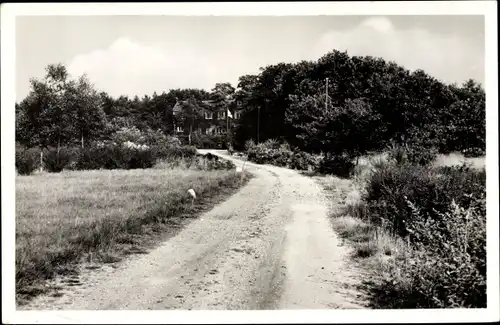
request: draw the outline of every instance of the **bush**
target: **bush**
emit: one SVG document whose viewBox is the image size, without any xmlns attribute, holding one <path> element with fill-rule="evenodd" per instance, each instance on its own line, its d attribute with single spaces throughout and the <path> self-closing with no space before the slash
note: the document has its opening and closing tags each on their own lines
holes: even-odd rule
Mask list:
<svg viewBox="0 0 500 325">
<path fill-rule="evenodd" d="M 270 164 L 283 167 L 288 166 L 290 163 L 294 152 L 287 150 L 281 150 L 276 148 L 270 147 L 266 147 L 268 146 L 264 143 L 253 146 L 247 151 L 248 160 L 258 164 Z"/>
<path fill-rule="evenodd" d="M 227 161 L 223 159 L 219 159 L 219 157 L 209 153 L 207 154 L 197 154 L 193 157 L 187 157 L 182 159 L 170 160 L 165 160 L 161 159 L 157 161 L 155 167 L 160 169 L 164 168 L 181 167 L 197 170 L 231 170 L 237 168 L 231 161 Z"/>
<path fill-rule="evenodd" d="M 198 148 L 207 149 L 226 149 L 227 147 L 227 139 L 225 135 L 210 135 L 200 134 L 194 133 L 192 136 L 192 145 Z"/>
<path fill-rule="evenodd" d="M 436 148 L 432 147 L 429 148 L 417 145 L 410 147 L 398 145 L 393 145 L 389 147 L 389 157 L 397 163 L 400 164 L 410 163 L 419 165 L 426 166 L 433 162 L 436 158 L 438 154 L 438 150 Z"/>
<path fill-rule="evenodd" d="M 189 160 L 193 159 L 196 155 L 196 148 L 189 146 L 171 146 L 163 144 L 147 147 L 121 146 L 109 143 L 104 145 L 88 148 L 81 151 L 77 164 L 76 169 L 126 169 L 149 168 L 153 167 L 157 161 L 172 162 L 176 161 Z"/>
<path fill-rule="evenodd" d="M 291 158 L 290 164 L 290 168 L 300 170 L 308 170 L 310 169 L 315 170 L 318 168 L 319 164 L 318 159 L 314 157 L 314 156 L 310 154 L 305 152 L 300 151 L 295 153 L 294 153 Z"/>
<path fill-rule="evenodd" d="M 402 146 L 397 145 L 393 145 L 389 147 L 388 154 L 389 158 L 396 162 L 398 164 L 403 164 L 407 162 L 408 162 L 407 150 Z"/>
<path fill-rule="evenodd" d="M 255 147 L 256 144 L 255 143 L 253 139 L 250 139 L 245 142 L 244 148 L 245 152 L 247 152 L 251 150 L 251 149 Z"/>
<path fill-rule="evenodd" d="M 44 168 L 49 172 L 60 172 L 64 169 L 70 167 L 71 163 L 77 160 L 79 155 L 79 149 L 75 148 L 61 147 L 58 154 L 57 148 L 51 147 L 43 150 L 43 160 Z"/>
<path fill-rule="evenodd" d="M 454 199 L 458 204 L 467 208 L 474 203 L 469 194 L 480 193 L 485 190 L 485 172 L 472 169 L 466 166 L 452 167 L 444 167 L 433 169 L 417 165 L 405 164 L 401 165 L 381 164 L 371 173 L 365 192 L 364 199 L 368 206 L 371 221 L 377 224 L 385 223 L 389 225 L 389 229 L 402 236 L 406 236 L 408 227 L 414 220 L 412 211 L 407 204 L 407 200 L 418 203 L 424 215 L 430 218 L 439 219 L 439 215 L 436 211 L 441 212 L 446 210 Z"/>
<path fill-rule="evenodd" d="M 37 148 L 31 148 L 27 149 L 23 147 L 16 145 L 15 160 L 15 164 L 17 172 L 21 175 L 29 175 L 33 172 L 39 167 L 40 155 L 40 150 Z"/>
<path fill-rule="evenodd" d="M 197 149 L 193 146 L 170 146 L 161 145 L 157 146 L 152 146 L 151 149 L 153 156 L 155 160 L 161 159 L 166 160 L 172 160 L 188 158 L 193 158 L 197 153 Z"/>
<path fill-rule="evenodd" d="M 355 165 L 349 157 L 344 156 L 327 154 L 321 161 L 318 166 L 317 170 L 321 173 L 335 175 L 341 177 L 349 177 L 354 170 Z"/>
<path fill-rule="evenodd" d="M 418 146 L 414 146 L 416 147 L 412 147 L 407 150 L 407 157 L 409 162 L 414 164 L 418 164 L 424 166 L 426 166 L 432 163 L 436 158 L 438 153 L 437 149 L 433 147 L 429 148 Z"/>
<path fill-rule="evenodd" d="M 380 289 L 376 291 L 375 299 L 381 300 L 385 308 L 485 308 L 487 300 L 486 291 L 486 215 L 482 213 L 480 209 L 470 208 L 466 209 L 453 202 L 444 212 L 438 213 L 446 228 L 437 223 L 432 219 L 424 218 L 418 208 L 410 202 L 408 202 L 412 208 L 414 219 L 418 221 L 413 224 L 411 232 L 415 237 L 412 253 L 409 260 L 397 261 L 393 271 L 388 273 L 381 284 Z M 475 200 L 477 206 L 481 206 L 485 209 L 486 200 L 484 195 L 480 194 Z"/>
<path fill-rule="evenodd" d="M 484 150 L 481 148 L 468 148 L 470 149 L 466 149 L 462 150 L 462 155 L 463 153 L 464 157 L 470 158 L 477 157 L 481 157 L 485 155 L 485 150 Z"/>
</svg>

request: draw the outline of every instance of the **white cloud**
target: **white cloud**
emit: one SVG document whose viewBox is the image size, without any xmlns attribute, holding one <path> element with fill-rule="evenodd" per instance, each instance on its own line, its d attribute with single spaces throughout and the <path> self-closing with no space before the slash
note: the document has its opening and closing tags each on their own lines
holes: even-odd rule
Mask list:
<svg viewBox="0 0 500 325">
<path fill-rule="evenodd" d="M 170 50 L 137 44 L 125 38 L 120 38 L 113 43 L 107 49 L 76 56 L 68 65 L 68 70 L 72 75 L 77 76 L 86 73 L 98 89 L 106 91 L 113 96 L 126 95 L 139 95 L 150 94 L 154 91 L 160 93 L 171 88 L 202 88 L 211 89 L 217 81 L 217 68 L 205 58 L 188 47 L 176 46 Z"/>
<path fill-rule="evenodd" d="M 363 27 L 371 28 L 379 32 L 385 33 L 393 30 L 393 26 L 390 20 L 384 17 L 373 17 L 366 19 L 359 25 Z"/>
<path fill-rule="evenodd" d="M 484 79 L 484 60 L 479 49 L 470 46 L 467 41 L 456 36 L 432 33 L 423 28 L 403 29 L 399 30 L 394 28 L 389 18 L 382 17 L 364 19 L 356 28 L 345 31 L 339 31 L 333 30 L 323 34 L 316 42 L 311 51 L 312 58 L 316 59 L 334 49 L 342 51 L 347 50 L 349 55 L 368 55 L 381 57 L 387 60 L 391 60 L 411 70 L 422 69 L 431 75 L 446 82 L 461 82 L 471 77 L 480 80 Z"/>
<path fill-rule="evenodd" d="M 125 94 L 130 96 L 158 93 L 174 88 L 201 88 L 209 90 L 218 82 L 231 82 L 235 87 L 239 76 L 249 73 L 258 73 L 258 67 L 281 62 L 295 62 L 303 59 L 314 60 L 334 49 L 342 51 L 347 50 L 350 55 L 365 55 L 380 56 L 387 60 L 393 60 L 411 70 L 420 68 L 432 75 L 446 82 L 461 82 L 470 77 L 484 81 L 484 58 L 479 48 L 469 45 L 467 39 L 450 34 L 432 33 L 423 28 L 403 29 L 396 28 L 387 17 L 372 17 L 364 20 L 356 27 L 349 30 L 331 30 L 321 35 L 313 45 L 308 47 L 303 40 L 294 40 L 289 43 L 285 37 L 283 44 L 273 43 L 258 38 L 242 37 L 214 44 L 208 43 L 190 43 L 186 41 L 161 41 L 154 45 L 139 44 L 126 38 L 117 39 L 108 48 L 76 56 L 68 63 L 68 71 L 75 76 L 87 73 L 98 89 L 103 90 L 114 96 Z"/>
</svg>

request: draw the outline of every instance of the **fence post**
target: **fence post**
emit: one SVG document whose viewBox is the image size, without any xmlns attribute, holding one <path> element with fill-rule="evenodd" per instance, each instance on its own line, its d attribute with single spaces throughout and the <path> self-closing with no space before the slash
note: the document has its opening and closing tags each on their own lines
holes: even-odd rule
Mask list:
<svg viewBox="0 0 500 325">
<path fill-rule="evenodd" d="M 40 172 L 43 172 L 43 149 L 41 149 L 40 156 Z"/>
</svg>

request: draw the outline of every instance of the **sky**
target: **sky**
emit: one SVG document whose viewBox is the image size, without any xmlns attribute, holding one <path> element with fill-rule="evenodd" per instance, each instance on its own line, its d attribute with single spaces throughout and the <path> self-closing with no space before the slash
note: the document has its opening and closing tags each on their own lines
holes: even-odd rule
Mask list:
<svg viewBox="0 0 500 325">
<path fill-rule="evenodd" d="M 45 66 L 52 63 L 64 63 L 73 77 L 86 74 L 98 89 L 114 96 L 126 95 L 131 96 L 158 93 L 176 88 L 199 88 L 210 90 L 218 82 L 229 82 L 236 88 L 239 76 L 258 73 L 260 67 L 281 62 L 297 62 L 301 60 L 316 60 L 333 49 L 347 51 L 349 55 L 369 55 L 391 60 L 411 70 L 421 69 L 446 83 L 461 83 L 471 77 L 484 85 L 485 70 L 484 16 L 319 16 L 240 16 L 17 16 L 16 24 L 16 101 L 22 100 L 29 92 L 29 78 L 43 78 Z"/>
</svg>

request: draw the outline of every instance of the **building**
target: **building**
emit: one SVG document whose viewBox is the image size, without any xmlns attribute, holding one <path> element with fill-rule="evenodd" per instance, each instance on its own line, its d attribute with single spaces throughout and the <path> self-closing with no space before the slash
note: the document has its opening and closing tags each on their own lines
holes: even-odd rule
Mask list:
<svg viewBox="0 0 500 325">
<path fill-rule="evenodd" d="M 192 133 L 211 135 L 226 134 L 228 127 L 231 129 L 240 118 L 243 110 L 239 108 L 235 100 L 229 101 L 229 110 L 232 116 L 228 120 L 227 113 L 227 107 L 223 106 L 218 106 L 214 101 L 206 100 L 202 101 L 201 105 L 193 106 L 188 99 L 183 101 L 178 100 L 173 108 L 174 122 L 174 132 L 178 135 L 187 135 L 191 132 Z"/>
</svg>

